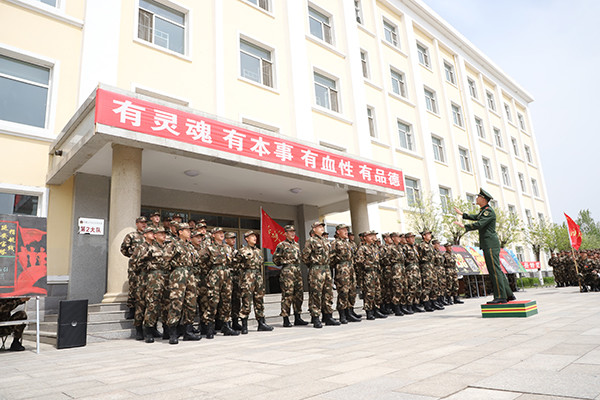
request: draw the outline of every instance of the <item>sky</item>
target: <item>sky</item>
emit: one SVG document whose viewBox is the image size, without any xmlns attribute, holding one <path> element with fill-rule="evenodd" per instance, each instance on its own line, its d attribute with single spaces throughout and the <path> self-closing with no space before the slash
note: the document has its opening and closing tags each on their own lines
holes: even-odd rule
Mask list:
<svg viewBox="0 0 600 400">
<path fill-rule="evenodd" d="M 534 98 L 530 110 L 550 204 L 553 222 L 564 223 L 563 211 L 575 219 L 580 209 L 589 209 L 594 219 L 600 222 L 600 132 L 598 119 L 600 110 L 600 1 L 593 0 L 423 0 L 426 4 L 475 45 Z"/>
</svg>

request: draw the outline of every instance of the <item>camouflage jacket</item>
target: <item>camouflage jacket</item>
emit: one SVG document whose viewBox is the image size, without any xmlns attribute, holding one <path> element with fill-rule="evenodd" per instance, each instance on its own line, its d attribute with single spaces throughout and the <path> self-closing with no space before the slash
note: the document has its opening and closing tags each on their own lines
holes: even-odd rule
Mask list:
<svg viewBox="0 0 600 400">
<path fill-rule="evenodd" d="M 210 241 L 212 242 L 201 249 L 199 254 L 200 260 L 203 264 L 206 264 L 209 269 L 214 266 L 223 265 L 227 266 L 231 266 L 232 260 L 232 253 L 229 246 L 225 244 L 221 243 L 217 243 L 216 241 Z"/>
<path fill-rule="evenodd" d="M 379 263 L 380 259 L 378 250 L 378 246 L 375 244 L 368 245 L 364 244 L 358 248 L 355 261 L 364 270 L 375 269 L 379 269 Z"/>
<path fill-rule="evenodd" d="M 334 266 L 344 262 L 348 262 L 352 264 L 354 256 L 354 249 L 351 242 L 347 239 L 338 238 L 334 240 L 331 244 L 331 250 L 330 257 L 331 265 Z"/>
<path fill-rule="evenodd" d="M 165 249 L 165 257 L 169 264 L 168 270 L 171 271 L 177 268 L 186 268 L 191 271 L 194 263 L 194 255 L 195 251 L 194 247 L 190 242 L 182 240 L 176 240 L 168 243 Z"/>
<path fill-rule="evenodd" d="M 146 272 L 154 270 L 166 270 L 166 266 L 165 253 L 162 247 L 155 241 L 151 244 L 145 241 L 136 248 L 131 258 L 131 262 L 135 271 L 141 271 Z"/>
<path fill-rule="evenodd" d="M 436 251 L 431 243 L 426 242 L 422 241 L 417 247 L 419 258 L 420 264 L 434 264 L 435 251 Z"/>
<path fill-rule="evenodd" d="M 443 254 L 439 251 L 434 249 L 434 263 L 435 267 L 443 267 L 444 263 L 444 258 Z"/>
<path fill-rule="evenodd" d="M 405 261 L 404 253 L 401 245 L 395 245 L 393 244 L 388 247 L 387 246 L 385 256 L 387 265 L 392 265 L 399 264 L 403 265 Z"/>
<path fill-rule="evenodd" d="M 405 263 L 407 266 L 410 265 L 418 265 L 419 263 L 419 254 L 416 245 L 405 244 L 404 247 Z"/>
<path fill-rule="evenodd" d="M 141 232 L 136 230 L 127 234 L 123 240 L 120 250 L 123 255 L 129 258 L 132 256 L 136 247 L 144 242 L 144 237 Z"/>
<path fill-rule="evenodd" d="M 4 298 L 0 300 L 0 321 L 8 321 L 11 315 L 12 311 L 18 306 L 26 302 L 26 298 Z"/>
<path fill-rule="evenodd" d="M 302 252 L 302 259 L 304 263 L 308 266 L 319 265 L 330 265 L 330 256 L 329 252 L 330 248 L 329 243 L 322 237 L 315 235 L 307 240 L 304 248 Z"/>
<path fill-rule="evenodd" d="M 286 239 L 278 244 L 275 250 L 273 257 L 273 261 L 275 265 L 283 266 L 290 265 L 299 265 L 301 262 L 301 254 L 299 245 L 294 240 L 290 240 Z"/>
<path fill-rule="evenodd" d="M 261 270 L 263 263 L 263 259 L 262 250 L 256 246 L 252 247 L 248 245 L 243 245 L 237 252 L 234 258 L 234 263 L 236 263 L 236 267 L 241 270 L 245 270 L 256 269 Z"/>
<path fill-rule="evenodd" d="M 447 268 L 456 268 L 457 264 L 456 260 L 456 256 L 451 252 L 445 252 L 443 253 L 444 267 Z"/>
</svg>

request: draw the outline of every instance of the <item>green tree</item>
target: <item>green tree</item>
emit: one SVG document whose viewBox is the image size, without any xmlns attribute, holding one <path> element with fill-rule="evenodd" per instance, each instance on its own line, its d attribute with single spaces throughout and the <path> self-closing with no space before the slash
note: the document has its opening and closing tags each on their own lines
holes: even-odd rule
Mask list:
<svg viewBox="0 0 600 400">
<path fill-rule="evenodd" d="M 448 207 L 447 205 L 448 212 L 443 213 L 442 218 L 442 228 L 445 236 L 447 236 L 449 241 L 456 245 L 460 245 L 460 241 L 466 233 L 465 229 L 455 224 L 454 221 L 461 221 L 461 220 L 454 211 L 454 207 L 456 207 L 465 213 L 474 214 L 478 212 L 478 207 L 474 204 L 460 198 L 453 198 L 448 201 Z"/>
<path fill-rule="evenodd" d="M 519 241 L 523 232 L 522 223 L 516 213 L 511 213 L 510 211 L 498 208 L 496 210 L 496 229 L 500 243 L 501 248 L 505 248 L 511 244 Z"/>
<path fill-rule="evenodd" d="M 559 251 L 570 250 L 570 244 L 568 235 L 568 231 L 567 227 L 565 223 L 559 224 L 553 223 L 548 226 L 547 235 L 546 236 L 544 245 L 545 249 L 552 253 Z"/>
<path fill-rule="evenodd" d="M 593 218 L 589 209 L 579 211 L 576 221 L 580 227 L 582 234 L 582 240 L 581 249 L 595 249 L 600 248 L 600 223 L 596 222 Z"/>
<path fill-rule="evenodd" d="M 421 196 L 417 197 L 410 205 L 410 207 L 407 216 L 410 228 L 417 232 L 421 232 L 427 229 L 432 231 L 434 235 L 439 236 L 443 234 L 441 219 L 442 214 L 441 207 L 433 201 L 433 197 L 431 194 L 427 197 Z"/>
<path fill-rule="evenodd" d="M 541 251 L 545 249 L 545 245 L 547 242 L 547 238 L 549 234 L 549 226 L 548 222 L 543 219 L 535 219 L 525 230 L 525 240 L 530 246 L 536 257 L 536 261 L 540 261 L 540 255 Z"/>
</svg>

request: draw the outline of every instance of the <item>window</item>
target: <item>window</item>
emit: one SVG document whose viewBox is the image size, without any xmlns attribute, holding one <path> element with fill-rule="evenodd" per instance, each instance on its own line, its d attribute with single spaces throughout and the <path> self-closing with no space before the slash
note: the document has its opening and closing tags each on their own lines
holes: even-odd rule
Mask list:
<svg viewBox="0 0 600 400">
<path fill-rule="evenodd" d="M 366 51 L 362 50 L 361 49 L 360 53 L 362 69 L 363 77 L 365 78 L 369 78 L 368 58 L 368 55 Z"/>
<path fill-rule="evenodd" d="M 488 108 L 494 111 L 496 111 L 495 99 L 493 93 L 486 91 L 486 95 L 487 99 Z"/>
<path fill-rule="evenodd" d="M 508 121 L 511 121 L 512 123 L 512 117 L 511 110 L 509 104 L 505 103 L 504 102 L 504 107 L 505 111 Z"/>
<path fill-rule="evenodd" d="M 384 36 L 386 41 L 395 47 L 398 47 L 398 42 L 397 27 L 394 25 L 384 20 L 383 22 L 384 28 Z"/>
<path fill-rule="evenodd" d="M 490 206 L 494 209 L 498 209 L 498 204 L 497 200 L 490 200 L 490 203 L 489 201 Z"/>
<path fill-rule="evenodd" d="M 0 120 L 33 126 L 45 129 L 48 110 L 50 81 L 50 69 L 37 65 L 6 56 L 0 55 Z"/>
<path fill-rule="evenodd" d="M 241 39 L 240 42 L 240 58 L 241 76 L 269 87 L 273 87 L 273 71 L 271 57 L 271 52 L 253 44 L 245 40 Z"/>
<path fill-rule="evenodd" d="M 450 209 L 451 191 L 449 188 L 447 188 L 440 186 L 439 188 L 440 198 L 442 209 L 445 213 L 450 213 L 451 211 Z"/>
<path fill-rule="evenodd" d="M 532 177 L 531 182 L 532 187 L 532 191 L 534 195 L 534 196 L 539 197 L 539 191 L 536 179 L 533 179 Z"/>
<path fill-rule="evenodd" d="M 524 254 L 523 247 L 521 246 L 516 246 L 515 249 L 516 254 L 517 258 L 520 262 L 523 262 L 524 260 Z"/>
<path fill-rule="evenodd" d="M 467 172 L 471 172 L 471 169 L 469 152 L 467 149 L 461 148 L 459 146 L 459 153 L 461 168 L 462 170 Z"/>
<path fill-rule="evenodd" d="M 338 100 L 338 93 L 336 87 L 336 81 L 315 72 L 314 75 L 314 81 L 316 101 L 317 105 L 321 106 L 330 110 L 338 112 L 339 111 Z"/>
<path fill-rule="evenodd" d="M 481 119 L 477 117 L 475 117 L 475 122 L 477 133 L 479 137 L 485 139 L 485 133 L 483 123 Z"/>
<path fill-rule="evenodd" d="M 453 84 L 456 84 L 455 74 L 453 65 L 445 61 L 444 63 L 445 75 L 447 81 Z"/>
<path fill-rule="evenodd" d="M 424 90 L 426 105 L 427 110 L 428 110 L 436 114 L 438 113 L 438 111 L 435 93 L 427 89 L 424 89 Z"/>
<path fill-rule="evenodd" d="M 373 108 L 371 107 L 367 107 L 367 114 L 368 118 L 369 132 L 371 137 L 377 137 L 375 123 L 375 113 Z"/>
<path fill-rule="evenodd" d="M 360 24 L 364 23 L 363 22 L 363 17 L 362 12 L 361 1 L 359 0 L 354 0 L 355 9 L 356 21 Z"/>
<path fill-rule="evenodd" d="M 332 33 L 331 29 L 330 18 L 319 12 L 310 7 L 309 8 L 309 19 L 310 33 L 314 36 L 324 41 L 329 44 L 332 44 Z"/>
<path fill-rule="evenodd" d="M 476 99 L 478 98 L 477 94 L 477 90 L 476 83 L 473 79 L 469 78 L 468 77 L 468 81 L 469 91 L 472 98 Z"/>
<path fill-rule="evenodd" d="M 0 214 L 14 214 L 36 216 L 38 211 L 39 196 L 35 196 L 19 194 L 5 193 L 0 193 Z"/>
<path fill-rule="evenodd" d="M 484 157 L 482 157 L 482 159 L 484 170 L 484 174 L 486 178 L 490 180 L 493 179 L 492 169 L 491 166 L 490 161 L 488 158 Z"/>
<path fill-rule="evenodd" d="M 526 188 L 525 179 L 523 173 L 518 173 L 518 177 L 521 189 L 523 193 L 526 193 Z"/>
<path fill-rule="evenodd" d="M 138 32 L 138 38 L 181 54 L 185 53 L 185 14 L 152 0 L 140 0 Z"/>
<path fill-rule="evenodd" d="M 394 93 L 403 97 L 406 97 L 406 87 L 404 75 L 401 73 L 392 69 L 390 70 L 391 76 L 392 89 Z"/>
<path fill-rule="evenodd" d="M 509 214 L 514 215 L 516 215 L 516 207 L 514 205 L 510 205 L 509 203 L 508 208 Z"/>
<path fill-rule="evenodd" d="M 411 126 L 408 125 L 399 121 L 397 122 L 398 126 L 399 142 L 401 147 L 408 150 L 414 151 L 415 149 L 414 140 L 413 135 L 411 130 Z"/>
<path fill-rule="evenodd" d="M 524 117 L 522 114 L 518 113 L 518 119 L 519 125 L 522 130 L 526 130 L 525 122 Z"/>
<path fill-rule="evenodd" d="M 56 7 L 57 5 L 57 0 L 36 0 L 38 1 L 45 4 L 49 5 L 53 7 Z"/>
<path fill-rule="evenodd" d="M 248 2 L 253 4 L 266 11 L 270 11 L 269 2 L 269 0 L 247 0 Z"/>
<path fill-rule="evenodd" d="M 531 150 L 529 146 L 525 145 L 524 147 L 527 160 L 529 163 L 533 163 L 533 160 Z"/>
<path fill-rule="evenodd" d="M 430 63 L 428 49 L 422 45 L 418 43 L 417 44 L 418 58 L 420 63 L 425 66 L 429 68 L 430 67 Z"/>
<path fill-rule="evenodd" d="M 466 193 L 466 198 L 468 203 L 475 204 L 476 202 L 476 195 L 472 194 Z"/>
<path fill-rule="evenodd" d="M 513 149 L 513 151 L 515 156 L 519 157 L 519 149 L 517 139 L 513 137 L 511 137 L 511 141 Z"/>
<path fill-rule="evenodd" d="M 509 170 L 507 166 L 503 165 L 501 165 L 501 172 L 503 184 L 506 186 L 511 186 Z"/>
<path fill-rule="evenodd" d="M 527 222 L 529 227 L 531 227 L 533 223 L 532 216 L 532 214 L 530 210 L 527 209 L 525 210 Z"/>
<path fill-rule="evenodd" d="M 458 126 L 463 127 L 463 120 L 462 116 L 461 107 L 457 105 L 453 104 L 451 106 L 452 110 L 453 120 L 454 124 Z"/>
<path fill-rule="evenodd" d="M 434 157 L 435 160 L 441 162 L 445 163 L 445 157 L 443 143 L 442 139 L 432 136 L 432 141 Z"/>
<path fill-rule="evenodd" d="M 545 222 L 545 218 L 543 213 L 538 213 L 538 219 L 541 224 L 544 224 Z"/>
<path fill-rule="evenodd" d="M 502 137 L 500 129 L 496 128 L 493 129 L 494 133 L 494 136 L 496 145 L 501 148 L 503 147 L 503 144 Z"/>
<path fill-rule="evenodd" d="M 408 203 L 410 205 L 414 205 L 416 201 L 420 199 L 420 194 L 419 181 L 417 180 L 412 179 L 408 178 L 405 178 L 405 187 Z"/>
</svg>

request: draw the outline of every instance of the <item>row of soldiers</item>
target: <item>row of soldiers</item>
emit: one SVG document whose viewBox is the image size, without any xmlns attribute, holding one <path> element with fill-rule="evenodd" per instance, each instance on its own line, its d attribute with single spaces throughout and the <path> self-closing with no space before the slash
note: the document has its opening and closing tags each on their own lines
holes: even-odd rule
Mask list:
<svg viewBox="0 0 600 400">
<path fill-rule="evenodd" d="M 575 252 L 567 251 L 563 251 L 553 254 L 548 262 L 549 265 L 553 267 L 553 273 L 557 287 L 576 286 L 581 285 L 581 292 L 596 291 L 600 291 L 600 249 L 582 250 Z"/>
</svg>

